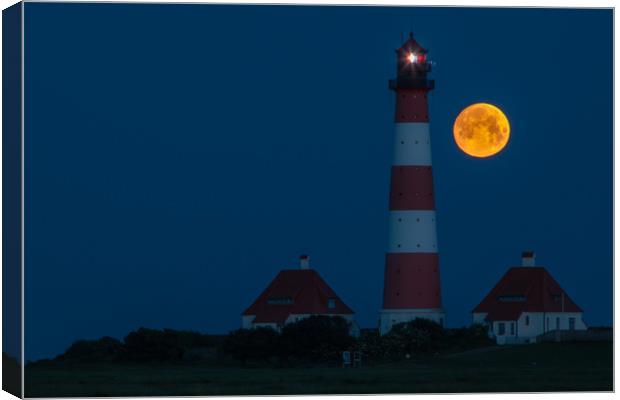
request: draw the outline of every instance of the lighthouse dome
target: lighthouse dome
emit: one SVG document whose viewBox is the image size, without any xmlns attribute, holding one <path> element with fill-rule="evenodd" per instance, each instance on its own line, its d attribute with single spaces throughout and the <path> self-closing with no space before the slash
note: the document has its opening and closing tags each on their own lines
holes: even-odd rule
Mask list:
<svg viewBox="0 0 620 400">
<path fill-rule="evenodd" d="M 405 53 L 410 54 L 408 53 L 426 54 L 427 50 L 422 47 L 414 38 L 412 32 L 410 32 L 407 41 L 405 41 L 397 51 L 400 54 Z"/>
</svg>

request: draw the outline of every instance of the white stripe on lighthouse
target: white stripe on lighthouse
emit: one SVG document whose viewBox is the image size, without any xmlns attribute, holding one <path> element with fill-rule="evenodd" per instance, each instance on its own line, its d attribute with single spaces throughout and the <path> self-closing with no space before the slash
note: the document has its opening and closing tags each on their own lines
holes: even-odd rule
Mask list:
<svg viewBox="0 0 620 400">
<path fill-rule="evenodd" d="M 437 244 L 435 214 L 435 210 L 394 210 L 390 211 L 389 222 L 389 230 L 388 253 L 437 253 Z"/>
<path fill-rule="evenodd" d="M 404 165 L 427 166 L 431 166 L 431 152 L 429 126 L 427 122 L 402 122 L 396 123 L 394 153 L 393 165 L 399 166 Z"/>
</svg>

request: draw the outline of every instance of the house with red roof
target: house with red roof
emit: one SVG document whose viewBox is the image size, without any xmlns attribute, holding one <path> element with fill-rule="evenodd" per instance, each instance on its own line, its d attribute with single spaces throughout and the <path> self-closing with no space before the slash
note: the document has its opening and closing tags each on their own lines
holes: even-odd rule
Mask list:
<svg viewBox="0 0 620 400">
<path fill-rule="evenodd" d="M 587 330 L 586 326 L 582 319 L 583 311 L 568 295 L 543 266 L 535 266 L 535 257 L 534 252 L 529 251 L 522 254 L 522 266 L 510 268 L 486 296 L 472 311 L 473 323 L 483 323 L 489 327 L 489 335 L 497 340 L 497 344 L 514 343 L 535 343 L 537 337 L 550 331 L 561 330 Z"/>
<path fill-rule="evenodd" d="M 340 316 L 351 323 L 351 333 L 355 335 L 359 334 L 359 329 L 354 320 L 354 311 L 346 305 L 334 291 L 323 279 L 316 270 L 311 269 L 309 265 L 309 259 L 308 255 L 301 255 L 299 269 L 292 269 L 282 270 L 252 304 L 242 314 L 242 327 L 248 329 L 259 327 L 270 327 L 278 331 L 285 325 L 315 315 Z"/>
</svg>

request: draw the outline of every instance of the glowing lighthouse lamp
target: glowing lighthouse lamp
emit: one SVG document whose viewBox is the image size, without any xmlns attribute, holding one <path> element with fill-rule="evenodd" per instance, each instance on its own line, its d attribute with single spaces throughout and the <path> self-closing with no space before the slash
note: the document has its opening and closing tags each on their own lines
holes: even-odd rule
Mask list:
<svg viewBox="0 0 620 400">
<path fill-rule="evenodd" d="M 426 60 L 426 55 L 424 54 L 416 54 L 412 52 L 410 52 L 408 56 L 409 62 L 412 63 L 424 63 Z"/>
<path fill-rule="evenodd" d="M 410 33 L 408 40 L 397 50 L 397 78 L 389 82 L 389 88 L 395 91 L 396 97 L 394 148 L 389 199 L 389 237 L 385 265 L 383 307 L 380 313 L 380 330 L 382 334 L 389 332 L 393 325 L 419 318 L 426 318 L 443 325 L 445 318 L 441 300 L 438 249 L 436 235 L 436 219 L 431 156 L 427 93 L 434 88 L 434 80 L 426 78 L 432 67 L 426 56 L 427 51 L 418 44 Z"/>
</svg>

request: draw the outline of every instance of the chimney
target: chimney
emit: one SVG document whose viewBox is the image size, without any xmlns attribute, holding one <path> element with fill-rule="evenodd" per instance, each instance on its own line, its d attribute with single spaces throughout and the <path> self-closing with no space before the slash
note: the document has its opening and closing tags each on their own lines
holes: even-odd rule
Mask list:
<svg viewBox="0 0 620 400">
<path fill-rule="evenodd" d="M 535 266 L 535 253 L 532 251 L 526 251 L 522 252 L 522 266 L 527 267 L 531 267 Z"/>
<path fill-rule="evenodd" d="M 310 260 L 308 255 L 302 255 L 299 257 L 300 263 L 300 269 L 309 269 L 310 267 Z"/>
</svg>

